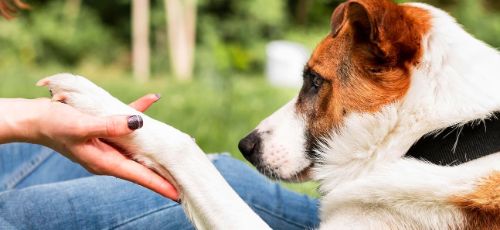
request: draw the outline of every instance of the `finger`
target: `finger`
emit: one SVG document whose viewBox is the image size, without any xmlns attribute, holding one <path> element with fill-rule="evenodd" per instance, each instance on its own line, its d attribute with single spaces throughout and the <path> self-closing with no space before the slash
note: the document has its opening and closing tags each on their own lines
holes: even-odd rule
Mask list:
<svg viewBox="0 0 500 230">
<path fill-rule="evenodd" d="M 125 160 L 116 167 L 113 167 L 109 173 L 111 175 L 133 182 L 152 190 L 170 199 L 177 201 L 179 198 L 179 193 L 172 184 L 151 170 L 140 164 L 134 161 L 130 160 Z"/>
<path fill-rule="evenodd" d="M 30 5 L 23 2 L 24 1 L 18 0 L 14 0 L 15 5 L 20 9 L 26 10 L 31 9 Z"/>
<path fill-rule="evenodd" d="M 148 94 L 138 99 L 130 104 L 128 105 L 135 109 L 141 112 L 143 112 L 147 110 L 150 106 L 161 98 L 161 95 L 159 94 Z"/>
<path fill-rule="evenodd" d="M 167 170 L 160 170 L 163 177 L 159 175 L 152 170 L 141 164 L 124 157 L 122 153 L 118 151 L 111 146 L 96 139 L 93 139 L 94 143 L 90 145 L 86 144 L 81 146 L 73 151 L 80 156 L 80 163 L 85 166 L 90 172 L 102 175 L 109 175 L 121 178 L 139 184 L 156 192 L 164 196 L 177 201 L 179 198 L 178 187 L 175 186 L 175 180 L 170 175 Z"/>
<path fill-rule="evenodd" d="M 123 136 L 131 133 L 135 130 L 142 128 L 143 124 L 143 118 L 139 115 L 133 115 L 131 116 L 120 116 L 98 117 L 92 117 L 85 125 L 87 128 L 87 137 L 114 137 Z"/>
</svg>

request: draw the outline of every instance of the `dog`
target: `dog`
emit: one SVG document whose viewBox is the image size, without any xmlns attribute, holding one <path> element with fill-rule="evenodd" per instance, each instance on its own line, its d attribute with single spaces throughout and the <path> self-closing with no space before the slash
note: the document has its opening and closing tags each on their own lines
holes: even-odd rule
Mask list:
<svg viewBox="0 0 500 230">
<path fill-rule="evenodd" d="M 301 181 L 312 179 L 320 181 L 321 201 L 321 229 L 500 229 L 500 152 L 454 167 L 438 166 L 414 159 L 403 158 L 408 149 L 423 136 L 451 126 L 464 124 L 476 119 L 486 119 L 500 109 L 500 94 L 496 87 L 500 82 L 496 75 L 500 73 L 500 54 L 494 49 L 477 40 L 467 33 L 446 13 L 428 5 L 415 3 L 398 5 L 388 0 L 349 0 L 335 9 L 331 19 L 331 31 L 315 50 L 305 69 L 303 86 L 298 96 L 264 121 L 249 135 L 240 142 L 239 147 L 245 157 L 264 173 L 287 181 Z M 59 74 L 40 81 L 37 85 L 46 86 L 52 91 L 54 101 L 61 101 L 83 112 L 99 116 L 126 114 L 143 116 L 144 126 L 131 135 L 107 140 L 129 151 L 133 159 L 151 168 L 167 178 L 171 174 L 173 183 L 181 192 L 181 199 L 185 211 L 198 229 L 266 229 L 270 228 L 238 196 L 224 180 L 190 136 L 132 109 L 83 77 L 67 74 Z"/>
<path fill-rule="evenodd" d="M 414 159 L 403 158 L 408 149 L 422 137 L 452 126 L 460 126 L 474 120 L 485 120 L 500 110 L 500 53 L 464 31 L 453 18 L 443 11 L 428 5 L 419 3 L 396 4 L 388 0 L 349 0 L 336 8 L 332 16 L 330 33 L 319 43 L 305 67 L 301 91 L 297 97 L 259 124 L 256 129 L 239 143 L 240 152 L 263 173 L 287 181 L 300 181 L 314 179 L 320 182 L 321 202 L 321 229 L 500 229 L 500 154 L 496 153 L 462 165 L 451 167 L 438 166 Z"/>
</svg>

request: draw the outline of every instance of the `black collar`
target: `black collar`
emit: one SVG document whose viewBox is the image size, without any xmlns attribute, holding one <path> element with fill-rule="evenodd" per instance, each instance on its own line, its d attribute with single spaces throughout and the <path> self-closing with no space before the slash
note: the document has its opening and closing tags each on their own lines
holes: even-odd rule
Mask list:
<svg viewBox="0 0 500 230">
<path fill-rule="evenodd" d="M 458 128 L 454 126 L 445 129 L 437 135 L 431 134 L 423 137 L 407 152 L 406 157 L 412 157 L 418 159 L 425 160 L 438 165 L 457 165 L 489 155 L 500 151 L 500 112 L 497 112 L 489 119 L 482 121 L 473 121 L 468 123 L 462 127 Z"/>
</svg>

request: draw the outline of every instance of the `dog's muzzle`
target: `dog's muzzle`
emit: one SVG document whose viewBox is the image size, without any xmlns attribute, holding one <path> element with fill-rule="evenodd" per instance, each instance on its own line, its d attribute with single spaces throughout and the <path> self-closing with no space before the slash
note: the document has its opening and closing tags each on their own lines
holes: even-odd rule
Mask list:
<svg viewBox="0 0 500 230">
<path fill-rule="evenodd" d="M 239 150 L 248 161 L 255 165 L 258 163 L 259 159 L 260 152 L 261 146 L 261 139 L 260 135 L 257 130 L 254 130 L 254 131 L 241 140 L 238 145 Z"/>
</svg>

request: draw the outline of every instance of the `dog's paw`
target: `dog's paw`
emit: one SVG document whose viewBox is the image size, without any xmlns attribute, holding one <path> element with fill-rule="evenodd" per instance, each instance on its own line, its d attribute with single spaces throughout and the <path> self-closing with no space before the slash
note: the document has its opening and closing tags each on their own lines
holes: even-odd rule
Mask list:
<svg viewBox="0 0 500 230">
<path fill-rule="evenodd" d="M 94 115 L 110 115 L 130 112 L 127 106 L 126 106 L 107 92 L 87 79 L 83 77 L 65 73 L 61 73 L 43 79 L 37 82 L 37 86 L 45 86 L 49 88 L 53 101 L 58 101 L 69 105 L 81 111 Z"/>
<path fill-rule="evenodd" d="M 53 100 L 62 102 L 66 103 L 66 100 L 72 99 L 71 94 L 83 94 L 87 93 L 90 95 L 99 91 L 99 87 L 94 84 L 85 78 L 67 73 L 61 73 L 43 79 L 37 82 L 36 86 L 47 86 L 51 94 Z"/>
<path fill-rule="evenodd" d="M 160 165 L 169 166 L 176 165 L 180 158 L 190 158 L 185 153 L 189 150 L 197 147 L 190 136 L 168 125 L 153 119 L 139 112 L 115 98 L 110 94 L 84 77 L 67 74 L 59 74 L 42 79 L 36 84 L 39 86 L 47 86 L 52 94 L 52 100 L 65 103 L 84 113 L 97 116 L 126 115 L 133 115 L 138 114 L 143 118 L 144 126 L 140 129 L 135 131 L 134 134 L 122 137 L 110 138 L 109 140 L 129 152 L 132 158 L 146 165 L 151 168 L 158 169 Z"/>
</svg>

